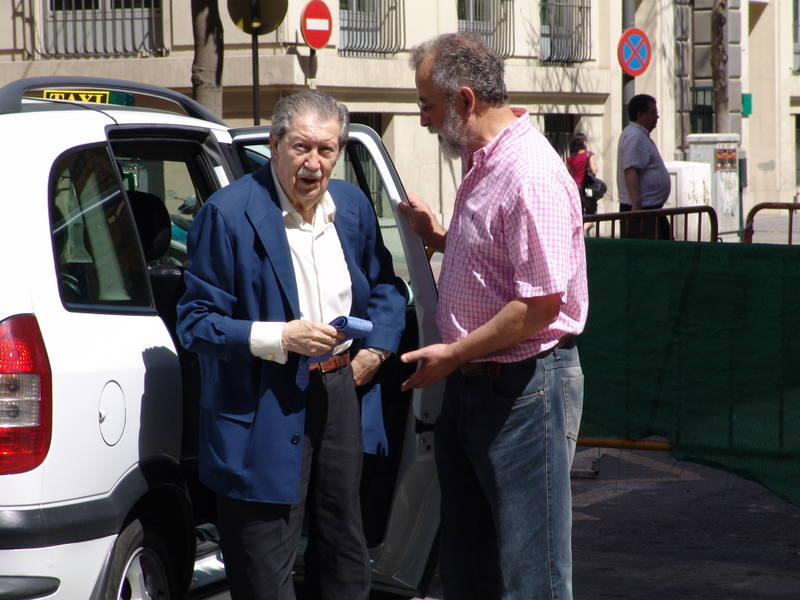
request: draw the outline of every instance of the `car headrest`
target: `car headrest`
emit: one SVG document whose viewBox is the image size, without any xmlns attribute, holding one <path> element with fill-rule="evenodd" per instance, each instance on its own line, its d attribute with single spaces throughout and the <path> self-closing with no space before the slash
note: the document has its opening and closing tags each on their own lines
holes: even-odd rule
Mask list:
<svg viewBox="0 0 800 600">
<path fill-rule="evenodd" d="M 171 239 L 171 222 L 168 211 L 163 201 L 156 195 L 136 190 L 127 192 L 142 245 L 148 263 L 163 256 L 169 247 Z"/>
</svg>

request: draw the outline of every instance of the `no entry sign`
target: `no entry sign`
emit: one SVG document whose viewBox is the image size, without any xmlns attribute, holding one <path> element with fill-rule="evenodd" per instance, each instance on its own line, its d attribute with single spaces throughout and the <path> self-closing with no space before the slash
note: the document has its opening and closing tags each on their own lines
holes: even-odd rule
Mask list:
<svg viewBox="0 0 800 600">
<path fill-rule="evenodd" d="M 622 33 L 618 45 L 618 57 L 619 63 L 625 73 L 632 77 L 636 77 L 644 72 L 649 64 L 651 57 L 651 49 L 650 42 L 645 32 L 637 28 L 629 28 Z"/>
<path fill-rule="evenodd" d="M 301 18 L 301 31 L 304 39 L 308 46 L 315 49 L 321 49 L 327 44 L 330 38 L 332 30 L 332 20 L 330 11 L 326 4 L 321 0 L 311 0 L 302 11 Z"/>
</svg>

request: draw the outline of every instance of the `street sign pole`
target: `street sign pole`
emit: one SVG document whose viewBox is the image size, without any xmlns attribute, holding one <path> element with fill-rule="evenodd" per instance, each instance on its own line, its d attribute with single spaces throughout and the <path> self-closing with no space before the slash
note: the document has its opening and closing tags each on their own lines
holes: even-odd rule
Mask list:
<svg viewBox="0 0 800 600">
<path fill-rule="evenodd" d="M 301 27 L 301 33 L 306 43 L 310 47 L 309 60 L 308 87 L 316 90 L 317 56 L 316 50 L 324 48 L 330 39 L 332 28 L 332 19 L 330 11 L 326 4 L 321 0 L 311 0 L 302 11 L 300 23 Z"/>
<path fill-rule="evenodd" d="M 251 35 L 252 70 L 253 88 L 252 100 L 254 125 L 260 125 L 260 96 L 258 36 L 272 32 L 280 25 L 284 18 L 287 10 L 288 0 L 227 0 L 229 14 L 236 27 Z"/>
<path fill-rule="evenodd" d="M 313 48 L 310 49 L 309 64 L 309 80 L 308 84 L 310 89 L 316 89 L 316 73 L 317 61 L 316 50 Z"/>
<path fill-rule="evenodd" d="M 623 85 L 622 94 L 623 106 L 622 110 L 623 118 L 623 127 L 627 126 L 629 122 L 627 107 L 630 101 L 635 94 L 635 78 L 623 72 Z M 636 0 L 623 0 L 622 11 L 623 9 L 623 30 L 629 29 L 635 26 L 635 16 Z"/>
</svg>

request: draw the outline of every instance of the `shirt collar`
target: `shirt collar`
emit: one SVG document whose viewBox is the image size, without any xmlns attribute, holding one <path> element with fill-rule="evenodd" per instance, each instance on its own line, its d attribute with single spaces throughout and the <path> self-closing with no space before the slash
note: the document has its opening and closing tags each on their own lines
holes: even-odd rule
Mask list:
<svg viewBox="0 0 800 600">
<path fill-rule="evenodd" d="M 649 137 L 650 135 L 650 131 L 646 128 L 640 124 L 634 121 L 631 121 L 630 124 L 641 129 L 643 133 Z"/>
<path fill-rule="evenodd" d="M 520 134 L 530 126 L 529 114 L 527 110 L 521 107 L 511 107 L 512 112 L 517 118 L 502 129 L 494 139 L 484 146 L 474 152 L 464 154 L 463 159 L 468 171 L 474 166 L 489 158 L 496 147 L 501 144 L 504 140 L 512 138 Z"/>
<path fill-rule="evenodd" d="M 281 185 L 273 168 L 271 173 L 279 199 L 282 212 L 284 219 L 288 217 L 292 219 L 296 225 L 300 225 L 305 222 L 302 217 L 292 205 Z M 324 224 L 331 223 L 335 220 L 336 207 L 329 192 L 326 190 L 320 202 L 318 203 L 315 214 L 315 225 L 320 215 Z"/>
</svg>

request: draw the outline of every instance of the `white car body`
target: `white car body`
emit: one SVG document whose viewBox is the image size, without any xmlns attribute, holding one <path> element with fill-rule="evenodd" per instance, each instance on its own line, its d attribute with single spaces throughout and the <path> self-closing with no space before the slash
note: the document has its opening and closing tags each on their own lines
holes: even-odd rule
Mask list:
<svg viewBox="0 0 800 600">
<path fill-rule="evenodd" d="M 202 119 L 158 110 L 22 101 L 17 110 L 0 89 L 0 127 L 6 143 L 0 145 L 0 279 L 0 325 L 20 315 L 33 315 L 41 333 L 52 380 L 52 425 L 49 447 L 39 465 L 21 472 L 0 474 L 0 597 L 85 599 L 105 597 L 109 589 L 138 584 L 127 571 L 117 576 L 119 557 L 135 522 L 141 524 L 145 542 L 132 543 L 129 559 L 149 565 L 134 549 L 167 547 L 173 558 L 165 561 L 163 570 L 177 588 L 186 591 L 190 582 L 195 549 L 193 497 L 185 470 L 182 387 L 180 355 L 166 322 L 152 305 L 111 308 L 65 301 L 63 249 L 55 248 L 54 186 L 63 180 L 53 175 L 54 166 L 85 147 L 100 157 L 103 146 L 111 150 L 125 185 L 156 181 L 146 167 L 149 154 L 168 147 L 195 149 L 186 164 L 195 185 L 200 172 L 203 180 L 192 195 L 163 197 L 166 203 L 197 201 L 245 172 L 236 154 L 246 145 L 265 143 L 268 128 L 233 131 L 201 112 Z M 423 584 L 438 525 L 438 488 L 435 476 L 430 428 L 442 398 L 440 385 L 408 395 L 408 412 L 399 415 L 395 439 L 402 441 L 392 458 L 393 479 L 391 497 L 371 539 L 375 586 L 414 596 Z M 409 279 L 414 301 L 410 314 L 416 317 L 415 345 L 439 340 L 433 318 L 437 294 L 424 249 L 403 220 L 388 226 L 400 238 L 393 251 L 402 253 L 404 279 Z M 365 149 L 382 184 L 386 204 L 393 214 L 405 194 L 377 134 L 354 126 L 351 139 Z M 32 81 L 33 86 L 113 87 L 111 81 L 55 79 Z M 6 417 L 13 420 L 16 406 L 0 389 L 0 434 Z M 115 199 L 120 215 L 106 217 L 125 221 L 125 203 Z M 143 153 L 139 163 L 122 157 L 120 152 Z M 92 228 L 89 209 L 80 214 L 84 228 Z M 162 175 L 182 172 L 166 160 Z M 183 249 L 173 227 L 172 252 Z M 119 81 L 122 91 L 130 91 L 137 85 Z M 65 216 L 64 232 L 78 222 Z M 80 233 L 71 233 L 70 244 L 76 244 Z M 76 182 L 68 179 L 67 189 L 76 190 Z M 99 252 L 92 260 L 105 260 Z"/>
</svg>

